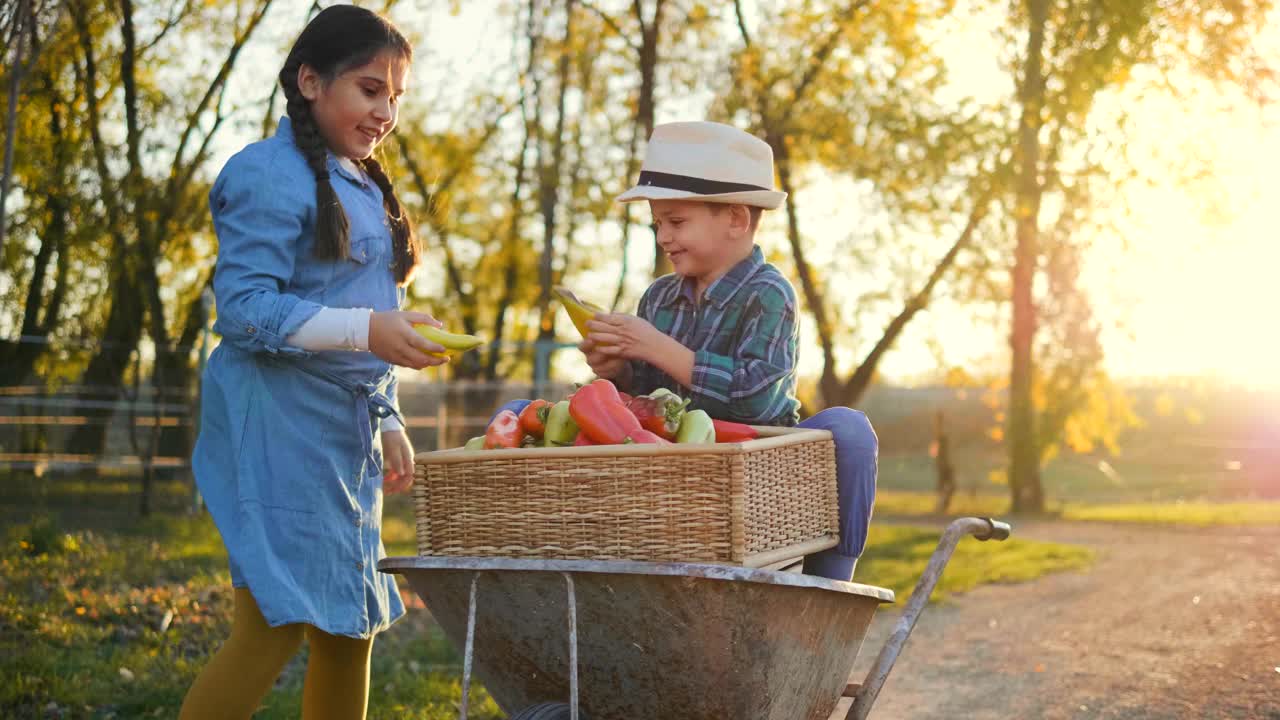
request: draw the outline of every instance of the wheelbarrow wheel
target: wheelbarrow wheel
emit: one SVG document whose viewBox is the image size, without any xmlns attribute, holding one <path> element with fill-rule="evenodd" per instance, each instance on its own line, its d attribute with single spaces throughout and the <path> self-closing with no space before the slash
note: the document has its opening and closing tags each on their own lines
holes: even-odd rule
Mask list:
<svg viewBox="0 0 1280 720">
<path fill-rule="evenodd" d="M 511 716 L 508 720 L 571 720 L 571 712 L 569 704 L 557 702 L 550 702 L 534 705 L 526 708 Z M 589 720 L 585 714 L 580 711 L 578 715 L 579 720 Z"/>
</svg>

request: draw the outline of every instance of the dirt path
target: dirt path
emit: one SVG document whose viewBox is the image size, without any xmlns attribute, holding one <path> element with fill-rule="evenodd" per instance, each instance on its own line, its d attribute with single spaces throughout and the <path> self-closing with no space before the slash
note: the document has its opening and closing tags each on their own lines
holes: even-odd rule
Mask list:
<svg viewBox="0 0 1280 720">
<path fill-rule="evenodd" d="M 1027 584 L 984 587 L 953 599 L 949 604 L 926 609 L 875 706 L 872 718 L 922 720 L 949 718 L 1122 718 L 1136 720 L 1199 718 L 1280 719 L 1280 528 L 1178 529 L 1114 525 L 1048 522 L 1015 526 L 1016 537 L 1087 545 L 1099 552 L 1096 564 L 1087 572 L 1058 574 Z M 896 618 L 897 612 L 880 613 L 864 646 L 852 680 L 860 682 Z M 832 718 L 842 720 L 849 701 L 843 701 Z"/>
</svg>

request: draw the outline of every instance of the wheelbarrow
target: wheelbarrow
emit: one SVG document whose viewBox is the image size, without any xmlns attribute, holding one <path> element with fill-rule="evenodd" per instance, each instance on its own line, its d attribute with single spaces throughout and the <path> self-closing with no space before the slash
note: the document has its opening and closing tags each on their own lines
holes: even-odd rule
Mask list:
<svg viewBox="0 0 1280 720">
<path fill-rule="evenodd" d="M 983 540 L 1008 538 L 1010 525 L 989 519 L 961 518 L 949 524 L 901 615 L 863 683 L 849 684 L 849 676 L 877 607 L 895 601 L 892 590 L 780 571 L 709 564 L 453 557 L 390 557 L 379 562 L 380 571 L 403 574 L 464 658 L 460 720 L 467 720 L 470 683 L 476 677 L 512 720 L 827 720 L 842 697 L 855 698 L 845 720 L 866 718 L 958 541 L 967 534 Z"/>
</svg>

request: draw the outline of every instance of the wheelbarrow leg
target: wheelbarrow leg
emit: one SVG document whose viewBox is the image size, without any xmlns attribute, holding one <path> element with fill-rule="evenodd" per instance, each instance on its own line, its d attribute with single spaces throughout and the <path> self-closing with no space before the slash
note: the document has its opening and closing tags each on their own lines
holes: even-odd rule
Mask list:
<svg viewBox="0 0 1280 720">
<path fill-rule="evenodd" d="M 569 573 L 561 573 L 566 582 L 567 594 L 567 616 L 569 647 L 570 720 L 579 720 L 578 662 L 576 595 L 573 580 Z M 467 628 L 464 652 L 464 661 L 460 707 L 460 720 L 468 720 L 469 693 L 473 664 L 478 584 L 480 573 L 473 573 L 470 586 Z"/>
<path fill-rule="evenodd" d="M 1011 527 L 1006 523 L 995 521 L 988 518 L 970 518 L 955 519 L 945 530 L 921 578 L 918 582 L 899 619 L 861 687 L 857 690 L 854 702 L 844 720 L 865 720 L 869 715 L 873 705 L 896 660 L 914 627 L 955 548 L 961 538 L 972 533 L 979 541 L 1008 539 Z"/>
<path fill-rule="evenodd" d="M 570 720 L 579 720 L 578 671 L 577 622 L 575 587 L 570 573 L 563 573 L 567 588 L 567 599 L 569 651 L 570 708 Z"/>
<path fill-rule="evenodd" d="M 480 573 L 473 573 L 470 586 L 468 613 L 468 620 L 464 653 L 464 661 L 460 707 L 460 720 L 467 720 L 468 716 L 469 694 L 473 660 L 476 618 L 477 588 Z"/>
</svg>

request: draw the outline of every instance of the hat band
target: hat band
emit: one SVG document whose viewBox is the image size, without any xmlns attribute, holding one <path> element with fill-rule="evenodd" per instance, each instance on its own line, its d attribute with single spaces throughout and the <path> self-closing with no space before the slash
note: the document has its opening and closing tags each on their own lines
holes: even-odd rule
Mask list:
<svg viewBox="0 0 1280 720">
<path fill-rule="evenodd" d="M 643 186 L 658 187 L 689 192 L 701 195 L 713 195 L 738 192 L 755 191 L 769 191 L 773 189 L 750 184 L 718 181 L 690 176 L 649 171 L 642 171 L 639 176 L 638 185 Z"/>
</svg>

